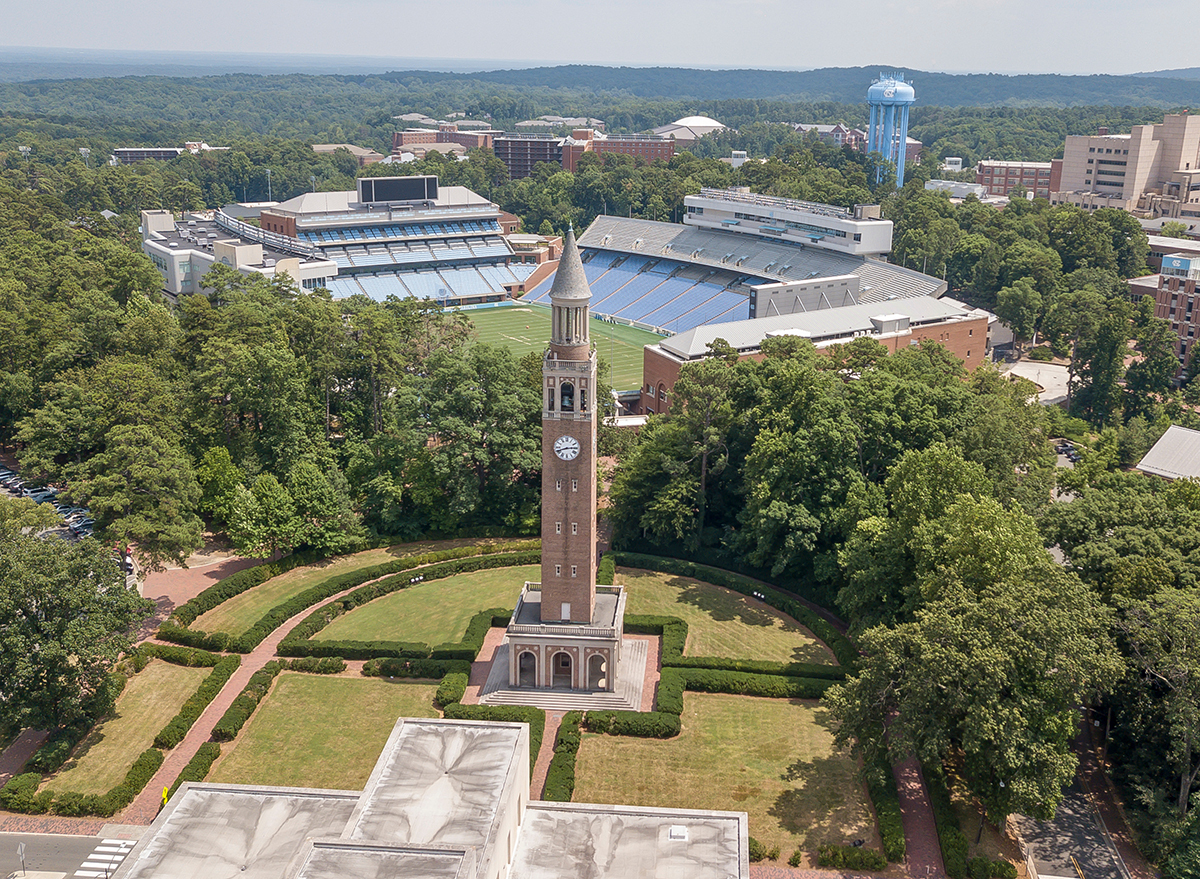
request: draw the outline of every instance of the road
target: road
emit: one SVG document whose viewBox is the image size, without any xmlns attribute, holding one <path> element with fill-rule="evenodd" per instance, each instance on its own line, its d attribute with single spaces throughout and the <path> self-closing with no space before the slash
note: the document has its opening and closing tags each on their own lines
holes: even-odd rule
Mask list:
<svg viewBox="0 0 1200 879">
<path fill-rule="evenodd" d="M 82 879 L 102 879 L 113 872 L 135 844 L 135 840 L 118 840 L 99 837 L 51 834 L 0 833 L 0 877 L 6 877 L 15 872 L 19 876 L 23 866 L 17 853 L 19 844 L 25 843 L 25 869 L 30 872 L 54 873 Z"/>
</svg>

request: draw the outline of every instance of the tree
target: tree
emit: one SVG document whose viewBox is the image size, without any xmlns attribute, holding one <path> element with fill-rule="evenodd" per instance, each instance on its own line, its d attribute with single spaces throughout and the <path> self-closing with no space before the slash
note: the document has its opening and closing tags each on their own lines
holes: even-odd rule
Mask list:
<svg viewBox="0 0 1200 879">
<path fill-rule="evenodd" d="M 228 522 L 233 498 L 237 488 L 242 483 L 243 473 L 232 461 L 228 449 L 222 446 L 218 446 L 206 450 L 196 471 L 196 477 L 201 490 L 199 508 L 222 524 Z"/>
<path fill-rule="evenodd" d="M 884 747 L 896 758 L 914 753 L 924 761 L 938 761 L 959 750 L 963 753 L 966 783 L 994 824 L 1015 811 L 1042 819 L 1051 817 L 1077 766 L 1071 750 L 1079 703 L 1112 685 L 1120 673 L 1120 663 L 1107 632 L 1106 610 L 1077 578 L 1063 571 L 1045 552 L 1034 522 L 1022 513 L 1004 510 L 994 500 L 965 498 L 919 529 L 915 544 L 917 587 L 927 602 L 908 623 L 870 628 L 859 641 L 866 655 L 857 676 L 830 691 L 826 699 L 839 725 L 838 741 L 856 740 L 870 759 Z M 891 718 L 886 744 L 878 731 Z"/>
<path fill-rule="evenodd" d="M 304 460 L 293 467 L 289 477 L 288 490 L 294 504 L 298 526 L 297 543 L 311 546 L 330 554 L 342 552 L 363 544 L 363 533 L 361 525 L 351 506 L 345 478 L 334 467 L 324 473 L 315 462 Z"/>
<path fill-rule="evenodd" d="M 1163 223 L 1159 234 L 1163 237 L 1182 239 L 1186 238 L 1187 230 L 1187 224 L 1177 221 L 1170 221 Z"/>
<path fill-rule="evenodd" d="M 9 536 L 23 533 L 28 530 L 33 533 L 62 524 L 61 519 L 49 504 L 40 504 L 26 498 L 11 498 L 0 496 L 0 536 Z"/>
<path fill-rule="evenodd" d="M 88 504 L 105 536 L 123 545 L 131 546 L 145 568 L 160 571 L 168 561 L 184 564 L 187 557 L 203 544 L 203 524 L 196 514 L 201 495 L 190 460 L 179 447 L 147 426 L 118 425 L 105 436 L 106 449 L 88 462 L 72 492 Z"/>
<path fill-rule="evenodd" d="M 1041 294 L 1037 291 L 1029 278 L 1023 278 L 1016 281 L 1010 286 L 1003 288 L 998 292 L 995 313 L 1010 326 L 1018 340 L 1029 340 L 1033 337 L 1042 309 L 1043 302 Z"/>
<path fill-rule="evenodd" d="M 1145 600 L 1129 603 L 1122 617 L 1120 627 L 1128 641 L 1134 667 L 1143 678 L 1147 687 L 1159 694 L 1159 705 L 1170 739 L 1167 756 L 1178 777 L 1177 811 L 1181 815 L 1187 811 L 1192 787 L 1200 773 L 1200 637 L 1200 597 L 1193 591 L 1166 587 Z"/>
<path fill-rule="evenodd" d="M 302 525 L 295 512 L 295 504 L 288 490 L 271 474 L 261 474 L 250 489 L 238 486 L 230 506 L 230 516 L 227 531 L 236 548 L 243 553 L 264 558 L 288 552 L 300 543 Z"/>
<path fill-rule="evenodd" d="M 126 586 L 123 573 L 107 548 L 90 539 L 72 544 L 29 536 L 5 535 L 0 536 L 0 695 L 0 723 L 17 727 L 52 728 L 81 719 L 89 699 L 99 692 L 115 660 L 132 646 L 133 627 L 150 614 L 154 605 Z"/>
</svg>

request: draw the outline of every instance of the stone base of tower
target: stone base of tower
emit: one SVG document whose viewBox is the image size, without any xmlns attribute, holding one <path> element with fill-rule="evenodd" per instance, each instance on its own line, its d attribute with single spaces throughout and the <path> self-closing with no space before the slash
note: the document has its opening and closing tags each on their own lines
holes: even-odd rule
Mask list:
<svg viewBox="0 0 1200 879">
<path fill-rule="evenodd" d="M 558 623 L 541 621 L 541 583 L 526 582 L 506 632 L 509 687 L 513 689 L 549 689 L 600 692 L 617 692 L 617 672 L 620 665 L 626 595 L 623 586 L 596 586 L 595 612 L 588 623 Z"/>
</svg>

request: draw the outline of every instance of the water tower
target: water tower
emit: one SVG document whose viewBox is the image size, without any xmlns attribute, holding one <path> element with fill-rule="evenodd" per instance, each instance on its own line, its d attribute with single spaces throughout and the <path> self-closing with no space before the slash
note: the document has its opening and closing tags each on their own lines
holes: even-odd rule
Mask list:
<svg viewBox="0 0 1200 879">
<path fill-rule="evenodd" d="M 870 109 L 870 121 L 868 131 L 868 152 L 879 152 L 896 167 L 897 187 L 903 186 L 908 126 L 909 108 L 915 101 L 915 92 L 911 84 L 905 82 L 903 74 L 881 75 L 868 89 L 868 102 Z M 877 175 L 877 183 L 882 175 L 881 170 Z"/>
</svg>

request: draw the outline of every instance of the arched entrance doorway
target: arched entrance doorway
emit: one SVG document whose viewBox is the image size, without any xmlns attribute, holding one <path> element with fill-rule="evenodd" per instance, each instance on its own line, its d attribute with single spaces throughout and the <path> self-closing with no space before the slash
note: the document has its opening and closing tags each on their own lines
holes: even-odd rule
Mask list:
<svg viewBox="0 0 1200 879">
<path fill-rule="evenodd" d="M 537 662 L 536 657 L 531 651 L 523 651 L 518 658 L 518 686 L 524 688 L 533 688 L 537 686 L 537 679 L 536 675 L 537 667 Z"/>
<path fill-rule="evenodd" d="M 604 657 L 598 653 L 590 657 L 588 661 L 588 689 L 593 690 L 600 690 L 607 689 L 608 684 L 607 677 L 607 663 Z"/>
<path fill-rule="evenodd" d="M 573 668 L 571 655 L 565 652 L 557 652 L 552 658 L 552 686 L 556 688 L 571 688 L 573 684 Z"/>
</svg>

